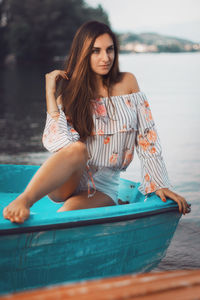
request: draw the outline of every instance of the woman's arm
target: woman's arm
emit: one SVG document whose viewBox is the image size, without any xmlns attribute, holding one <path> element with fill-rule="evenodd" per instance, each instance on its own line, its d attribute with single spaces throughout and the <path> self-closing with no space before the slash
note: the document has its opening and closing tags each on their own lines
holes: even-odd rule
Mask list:
<svg viewBox="0 0 200 300">
<path fill-rule="evenodd" d="M 59 115 L 59 111 L 57 103 L 55 96 L 52 92 L 48 92 L 50 93 L 46 93 L 46 101 L 47 111 L 52 118 L 56 120 L 58 119 Z"/>
<path fill-rule="evenodd" d="M 47 111 L 53 118 L 58 119 L 59 115 L 59 111 L 57 103 L 58 104 L 62 104 L 62 101 L 61 96 L 58 97 L 56 102 L 55 94 L 56 92 L 56 81 L 59 77 L 59 76 L 67 80 L 68 80 L 68 78 L 65 72 L 60 70 L 55 70 L 51 72 L 46 74 L 45 77 L 46 85 L 45 83 L 46 95 L 46 101 Z"/>
<path fill-rule="evenodd" d="M 178 204 L 180 213 L 184 214 L 190 212 L 190 204 L 188 204 L 184 198 L 170 190 L 171 186 L 169 181 L 167 172 L 165 164 L 162 155 L 162 150 L 159 137 L 157 132 L 150 108 L 149 104 L 143 92 L 141 95 L 138 95 L 137 107 L 138 129 L 136 137 L 136 149 L 141 162 L 142 179 L 142 183 L 139 189 L 143 194 L 146 194 L 154 192 L 160 197 L 162 201 L 166 201 L 167 196 Z"/>
<path fill-rule="evenodd" d="M 62 148 L 68 146 L 74 142 L 78 141 L 80 138 L 79 134 L 75 130 L 72 125 L 67 122 L 66 117 L 62 109 L 62 100 L 60 95 L 57 99 L 55 99 L 56 85 L 56 79 L 60 76 L 65 77 L 63 78 L 68 79 L 68 78 L 63 71 L 56 70 L 52 72 L 47 74 L 46 75 L 46 93 L 47 115 L 46 122 L 43 134 L 42 141 L 45 148 L 50 152 L 56 152 Z"/>
</svg>

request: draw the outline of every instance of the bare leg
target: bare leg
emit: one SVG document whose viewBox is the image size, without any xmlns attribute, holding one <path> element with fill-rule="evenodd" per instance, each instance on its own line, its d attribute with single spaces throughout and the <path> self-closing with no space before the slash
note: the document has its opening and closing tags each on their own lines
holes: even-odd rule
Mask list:
<svg viewBox="0 0 200 300">
<path fill-rule="evenodd" d="M 81 176 L 83 172 L 80 168 L 78 171 L 74 172 L 68 180 L 62 185 L 48 194 L 49 198 L 56 202 L 63 202 L 71 196 L 80 182 Z"/>
<path fill-rule="evenodd" d="M 40 168 L 33 177 L 27 186 L 24 192 L 20 195 L 5 208 L 3 212 L 4 218 L 8 219 L 12 222 L 16 222 L 21 223 L 29 217 L 30 211 L 30 207 L 37 201 L 49 193 L 50 193 L 66 182 L 76 172 L 83 172 L 87 161 L 87 152 L 85 144 L 81 142 L 76 142 L 68 147 L 64 148 L 57 152 L 48 159 Z"/>
<path fill-rule="evenodd" d="M 67 199 L 64 204 L 58 211 L 59 212 L 74 210 L 82 209 L 99 207 L 106 206 L 110 206 L 115 205 L 115 202 L 107 195 L 97 190 L 93 197 L 89 197 L 88 199 L 88 192 L 86 191 L 84 191 Z"/>
</svg>

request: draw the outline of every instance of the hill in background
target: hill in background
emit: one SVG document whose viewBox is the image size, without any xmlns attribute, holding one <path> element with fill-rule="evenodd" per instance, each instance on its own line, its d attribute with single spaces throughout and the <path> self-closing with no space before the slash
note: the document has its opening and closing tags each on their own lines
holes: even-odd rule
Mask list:
<svg viewBox="0 0 200 300">
<path fill-rule="evenodd" d="M 120 43 L 120 51 L 123 53 L 128 53 L 132 52 L 136 53 L 155 52 L 193 52 L 200 51 L 200 44 L 184 39 L 171 36 L 163 35 L 152 32 L 147 33 L 142 33 L 138 34 L 132 33 L 126 33 L 118 34 L 119 39 Z"/>
</svg>

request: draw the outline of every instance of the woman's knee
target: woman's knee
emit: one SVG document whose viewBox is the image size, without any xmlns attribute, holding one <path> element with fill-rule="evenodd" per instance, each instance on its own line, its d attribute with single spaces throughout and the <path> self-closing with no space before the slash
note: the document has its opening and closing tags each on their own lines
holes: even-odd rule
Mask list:
<svg viewBox="0 0 200 300">
<path fill-rule="evenodd" d="M 82 173 L 83 172 L 79 169 L 78 171 L 74 172 L 70 178 L 62 185 L 48 194 L 48 197 L 52 200 L 56 202 L 63 202 L 67 200 L 68 198 L 72 196 L 76 189 L 79 184 Z"/>
<path fill-rule="evenodd" d="M 65 189 L 63 188 L 64 186 L 61 187 L 49 193 L 48 196 L 50 199 L 56 202 L 63 202 L 67 200 L 73 193 L 74 189 L 73 187 L 69 187 L 69 186 Z"/>
<path fill-rule="evenodd" d="M 59 203 L 64 202 L 70 197 L 73 195 L 71 194 L 67 194 L 60 191 L 54 191 L 50 193 L 49 192 L 48 197 L 55 202 Z"/>
<path fill-rule="evenodd" d="M 68 147 L 62 149 L 67 149 L 65 150 L 70 151 L 71 156 L 74 156 L 76 159 L 81 161 L 82 162 L 86 163 L 88 159 L 88 153 L 86 145 L 82 142 L 78 141 L 72 144 Z"/>
<path fill-rule="evenodd" d="M 87 161 L 88 159 L 88 153 L 86 145 L 82 142 L 77 141 L 79 142 L 74 143 L 74 147 L 77 152 L 78 155 L 82 155 L 80 156 L 84 159 L 83 160 Z"/>
</svg>

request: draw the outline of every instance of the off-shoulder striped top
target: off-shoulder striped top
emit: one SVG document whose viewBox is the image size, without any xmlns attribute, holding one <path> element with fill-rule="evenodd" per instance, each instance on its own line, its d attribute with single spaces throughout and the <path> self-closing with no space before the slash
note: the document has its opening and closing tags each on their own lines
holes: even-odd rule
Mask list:
<svg viewBox="0 0 200 300">
<path fill-rule="evenodd" d="M 162 188 L 171 186 L 169 180 L 165 164 L 162 155 L 162 151 L 159 137 L 155 125 L 147 98 L 144 92 L 140 91 L 138 92 L 124 95 L 107 97 L 91 100 L 91 104 L 93 109 L 93 113 L 94 129 L 91 136 L 85 141 L 89 155 L 88 166 L 98 170 L 107 167 L 116 170 L 125 171 L 133 159 L 135 148 L 141 162 L 141 172 L 142 178 L 139 190 L 144 194 L 150 193 Z M 42 140 L 45 148 L 51 152 L 55 152 L 77 141 L 80 137 L 71 124 L 68 122 L 60 104 L 59 109 L 60 115 L 58 120 L 53 119 L 48 112 Z"/>
</svg>

